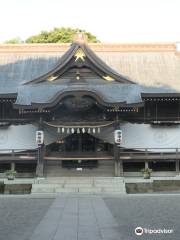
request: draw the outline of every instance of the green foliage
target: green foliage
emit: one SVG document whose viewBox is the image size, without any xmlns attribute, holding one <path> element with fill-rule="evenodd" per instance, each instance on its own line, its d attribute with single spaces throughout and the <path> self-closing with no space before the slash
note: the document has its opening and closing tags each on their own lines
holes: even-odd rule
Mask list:
<svg viewBox="0 0 180 240">
<path fill-rule="evenodd" d="M 152 169 L 148 168 L 144 168 L 143 170 L 142 168 L 142 173 L 147 174 L 151 174 L 152 173 Z"/>
<path fill-rule="evenodd" d="M 6 173 L 6 176 L 16 176 L 17 172 L 18 171 L 12 170 L 8 170 L 4 173 Z"/>
<path fill-rule="evenodd" d="M 99 42 L 96 37 L 90 33 L 85 31 L 86 30 L 67 28 L 55 28 L 51 31 L 41 31 L 41 33 L 37 35 L 29 37 L 25 42 L 28 43 L 69 43 L 73 42 L 75 35 L 79 32 L 84 33 L 87 37 L 87 41 L 95 43 L 95 42 Z"/>
<path fill-rule="evenodd" d="M 24 42 L 18 37 L 16 38 L 15 38 L 5 41 L 4 44 L 19 44 Z"/>
</svg>

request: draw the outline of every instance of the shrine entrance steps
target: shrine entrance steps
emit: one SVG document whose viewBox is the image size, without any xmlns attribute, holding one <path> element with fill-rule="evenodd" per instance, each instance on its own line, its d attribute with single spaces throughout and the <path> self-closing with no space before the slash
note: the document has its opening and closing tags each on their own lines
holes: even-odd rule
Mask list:
<svg viewBox="0 0 180 240">
<path fill-rule="evenodd" d="M 37 180 L 32 186 L 31 194 L 48 193 L 83 193 L 104 194 L 108 193 L 117 194 L 122 194 L 126 193 L 125 186 L 125 184 L 123 178 L 117 177 L 58 177 L 54 178 L 46 178 Z"/>
</svg>

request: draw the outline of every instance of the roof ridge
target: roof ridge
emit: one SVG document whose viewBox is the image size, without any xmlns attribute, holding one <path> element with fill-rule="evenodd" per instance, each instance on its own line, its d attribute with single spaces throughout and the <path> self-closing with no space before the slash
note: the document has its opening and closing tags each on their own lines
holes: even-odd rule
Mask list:
<svg viewBox="0 0 180 240">
<path fill-rule="evenodd" d="M 153 43 L 90 43 L 88 44 L 91 49 L 96 52 L 176 52 L 176 43 L 155 43 L 151 42 Z M 0 53 L 47 53 L 51 52 L 53 53 L 64 52 L 68 49 L 71 44 L 69 43 L 58 44 L 56 43 L 50 43 L 46 44 L 45 43 L 41 44 L 0 44 Z"/>
</svg>

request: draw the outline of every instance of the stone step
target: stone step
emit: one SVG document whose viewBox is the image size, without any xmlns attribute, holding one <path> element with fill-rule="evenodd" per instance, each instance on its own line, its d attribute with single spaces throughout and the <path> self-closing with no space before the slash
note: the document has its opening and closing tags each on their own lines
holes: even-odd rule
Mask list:
<svg viewBox="0 0 180 240">
<path fill-rule="evenodd" d="M 102 192 L 102 188 L 98 187 L 82 188 L 84 187 L 80 188 L 79 189 L 78 188 L 79 192 L 84 193 L 101 193 Z"/>
<path fill-rule="evenodd" d="M 49 184 L 33 184 L 32 187 L 32 189 L 36 189 L 43 188 L 41 189 L 45 188 L 49 189 L 52 188 L 50 189 L 54 188 L 59 187 L 64 187 L 62 185 L 58 184 L 59 185 Z"/>
<path fill-rule="evenodd" d="M 79 183 L 75 184 L 77 183 L 69 184 L 57 184 L 51 183 L 53 184 L 48 183 L 44 184 L 40 183 L 42 184 L 34 184 L 32 185 L 32 189 L 43 189 L 45 188 L 50 189 L 54 188 L 55 189 L 60 187 L 61 188 L 89 188 L 93 187 L 102 188 L 106 188 L 110 189 L 111 188 L 115 188 L 119 189 L 122 188 L 123 184 L 110 184 L 112 183 L 106 184 L 88 184 L 84 183 L 80 184 Z"/>
<path fill-rule="evenodd" d="M 54 189 L 54 192 L 59 193 L 75 193 L 79 192 L 79 189 L 77 188 L 58 188 Z"/>
<path fill-rule="evenodd" d="M 122 185 L 117 187 L 115 186 L 108 187 L 106 186 L 100 188 L 104 191 L 114 191 L 112 192 L 117 191 L 121 191 L 126 188 L 124 188 L 125 186 L 126 185 Z"/>
<path fill-rule="evenodd" d="M 125 190 L 121 188 L 122 189 L 112 188 L 100 188 L 96 187 L 82 188 L 62 188 L 58 187 L 60 188 L 32 188 L 31 194 L 32 193 L 75 193 L 79 192 L 84 193 L 125 193 Z"/>
<path fill-rule="evenodd" d="M 94 182 L 97 183 L 101 183 L 99 184 L 104 183 L 110 183 L 114 184 L 119 183 L 123 183 L 124 180 L 122 179 L 108 179 L 110 180 L 104 179 L 95 179 Z"/>
<path fill-rule="evenodd" d="M 88 177 L 90 178 L 84 177 L 68 177 L 70 178 L 64 177 L 57 178 L 59 177 L 55 178 L 51 178 L 41 179 L 37 180 L 38 183 L 47 184 L 75 184 L 73 183 L 80 184 L 116 184 L 123 183 L 124 180 L 121 178 L 102 177 Z"/>
<path fill-rule="evenodd" d="M 54 179 L 50 180 L 43 179 L 45 180 L 38 180 L 37 183 L 40 184 L 63 184 L 66 182 L 63 180 L 59 180 L 57 179 L 56 181 L 55 179 L 53 180 Z"/>
<path fill-rule="evenodd" d="M 67 177 L 57 178 L 53 177 L 55 178 L 38 179 L 33 185 L 32 183 L 32 193 L 53 193 L 72 192 L 97 193 L 125 193 L 125 186 L 124 182 L 122 178 L 108 177 Z"/>
<path fill-rule="evenodd" d="M 64 186 L 64 188 L 82 188 L 80 187 L 87 188 L 92 187 L 92 183 L 86 184 L 88 183 L 80 183 L 82 184 L 78 183 L 65 183 Z"/>
<path fill-rule="evenodd" d="M 37 182 L 40 184 L 91 184 L 93 183 L 92 180 L 82 180 L 84 179 L 80 180 L 75 181 L 77 180 L 67 180 L 63 179 L 65 180 L 48 179 L 49 180 L 42 180 Z"/>
<path fill-rule="evenodd" d="M 41 188 L 35 187 L 33 186 L 31 190 L 31 193 L 55 193 L 55 188 L 51 187 L 53 188 L 47 188 L 45 187 Z"/>
</svg>

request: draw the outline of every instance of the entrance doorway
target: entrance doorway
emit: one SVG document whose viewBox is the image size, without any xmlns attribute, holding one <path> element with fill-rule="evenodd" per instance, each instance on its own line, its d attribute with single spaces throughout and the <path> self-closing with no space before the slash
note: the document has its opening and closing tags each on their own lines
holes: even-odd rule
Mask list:
<svg viewBox="0 0 180 240">
<path fill-rule="evenodd" d="M 103 142 L 102 140 L 98 139 L 91 135 L 87 133 L 80 133 L 78 134 L 76 133 L 69 136 L 64 140 L 64 145 L 66 153 L 67 152 L 90 152 L 103 151 L 107 151 L 108 149 L 108 144 Z"/>
<path fill-rule="evenodd" d="M 50 152 L 59 152 L 59 153 L 71 155 L 72 154 L 81 154 L 83 155 L 87 153 L 101 153 L 110 151 L 110 144 L 107 143 L 100 139 L 98 139 L 91 135 L 87 133 L 74 133 L 61 140 L 60 140 L 49 145 L 48 148 Z"/>
<path fill-rule="evenodd" d="M 103 141 L 103 140 L 95 138 L 95 137 L 87 133 L 79 133 L 75 132 L 75 133 L 70 135 L 65 138 L 54 143 L 48 146 L 48 151 L 50 156 L 56 157 L 57 160 L 61 160 L 61 166 L 64 168 L 87 168 L 91 169 L 93 168 L 97 168 L 99 164 L 99 160 L 104 160 L 104 157 L 110 156 L 111 155 L 112 147 L 109 143 Z"/>
</svg>

